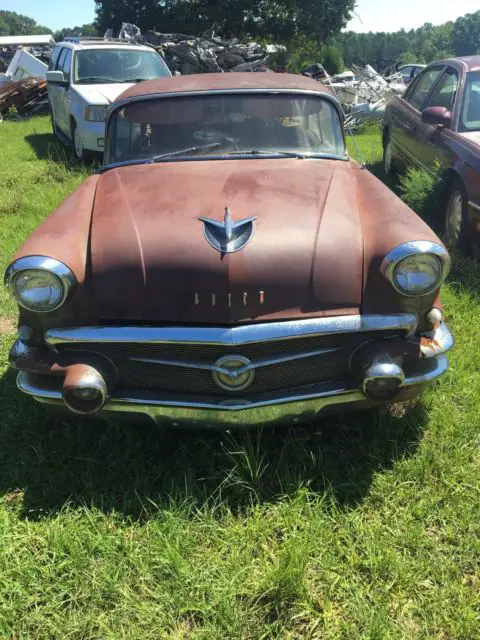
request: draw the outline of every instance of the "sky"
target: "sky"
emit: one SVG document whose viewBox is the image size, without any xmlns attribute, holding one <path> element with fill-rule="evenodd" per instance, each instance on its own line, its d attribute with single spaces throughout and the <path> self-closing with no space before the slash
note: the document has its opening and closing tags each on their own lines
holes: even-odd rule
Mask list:
<svg viewBox="0 0 480 640">
<path fill-rule="evenodd" d="M 407 30 L 420 27 L 427 22 L 437 25 L 454 20 L 461 16 L 480 10 L 480 4 L 478 0 L 456 0 L 452 3 L 445 0 L 405 0 L 392 2 L 392 0 L 357 0 L 356 14 L 348 25 L 348 29 L 359 32 L 378 31 L 396 31 L 402 28 Z"/>
<path fill-rule="evenodd" d="M 471 13 L 480 9 L 480 3 L 476 0 L 456 0 L 452 3 L 445 0 L 405 0 L 392 2 L 392 0 L 357 0 L 356 16 L 350 21 L 348 28 L 357 32 L 380 31 L 394 31 L 403 28 L 407 29 L 416 28 L 428 21 L 436 25 L 452 20 L 467 13 Z M 39 23 L 49 27 L 53 30 L 92 22 L 95 16 L 94 5 L 94 0 L 0 0 L 0 9 L 13 11 L 33 18 Z"/>
</svg>

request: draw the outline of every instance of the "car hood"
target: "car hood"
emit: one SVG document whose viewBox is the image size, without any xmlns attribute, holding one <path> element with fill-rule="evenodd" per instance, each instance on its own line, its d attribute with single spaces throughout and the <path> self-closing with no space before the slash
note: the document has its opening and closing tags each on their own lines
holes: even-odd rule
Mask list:
<svg viewBox="0 0 480 640">
<path fill-rule="evenodd" d="M 85 85 L 79 84 L 75 85 L 75 89 L 80 96 L 89 104 L 96 105 L 110 105 L 122 93 L 132 86 L 132 83 L 110 83 L 108 84 L 99 84 Z"/>
<path fill-rule="evenodd" d="M 128 166 L 108 170 L 98 181 L 92 221 L 90 250 L 93 291 L 99 319 L 116 321 L 132 320 L 149 322 L 226 323 L 248 322 L 357 312 L 361 303 L 363 270 L 363 238 L 357 194 L 356 172 L 349 161 L 318 159 L 298 160 L 286 159 L 194 161 Z M 200 215 L 222 222 L 227 205 L 234 222 L 254 215 L 256 219 L 252 240 L 237 253 L 222 254 L 207 244 Z"/>
</svg>

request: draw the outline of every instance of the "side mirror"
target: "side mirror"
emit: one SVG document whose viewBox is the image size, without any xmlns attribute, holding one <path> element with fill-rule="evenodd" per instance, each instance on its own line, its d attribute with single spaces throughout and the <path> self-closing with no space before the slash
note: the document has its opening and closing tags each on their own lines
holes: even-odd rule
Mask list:
<svg viewBox="0 0 480 640">
<path fill-rule="evenodd" d="M 428 107 L 422 111 L 421 118 L 424 123 L 434 126 L 439 126 L 448 128 L 451 126 L 452 118 L 452 112 L 445 107 L 435 106 L 431 106 L 433 107 Z"/>
<path fill-rule="evenodd" d="M 54 71 L 47 71 L 46 76 L 47 83 L 55 84 L 64 86 L 68 86 L 68 80 L 65 75 L 63 71 L 56 70 Z"/>
</svg>

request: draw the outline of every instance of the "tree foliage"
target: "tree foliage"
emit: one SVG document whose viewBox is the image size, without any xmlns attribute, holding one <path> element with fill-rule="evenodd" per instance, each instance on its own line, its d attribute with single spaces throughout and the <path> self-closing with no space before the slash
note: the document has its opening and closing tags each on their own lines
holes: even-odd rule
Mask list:
<svg viewBox="0 0 480 640">
<path fill-rule="evenodd" d="M 480 53 L 480 11 L 473 14 L 468 14 L 456 20 L 452 35 L 452 47 L 457 55 L 470 55 Z"/>
<path fill-rule="evenodd" d="M 56 42 L 60 42 L 67 36 L 94 36 L 104 35 L 99 33 L 97 27 L 95 23 L 89 23 L 83 25 L 72 27 L 74 28 L 64 28 L 55 32 L 54 34 L 54 38 Z"/>
<path fill-rule="evenodd" d="M 480 11 L 459 18 L 454 22 L 448 22 L 438 26 L 427 23 L 418 29 L 407 31 L 403 29 L 392 33 L 376 32 L 365 33 L 345 32 L 337 34 L 333 41 L 335 45 L 342 53 L 347 66 L 353 63 L 362 64 L 373 64 L 379 67 L 385 66 L 390 62 L 398 61 L 409 63 L 428 63 L 432 61 L 452 56 L 462 56 L 480 53 Z"/>
<path fill-rule="evenodd" d="M 278 42 L 288 42 L 300 35 L 305 35 L 323 43 L 340 31 L 346 24 L 355 5 L 355 0 L 96 0 L 97 22 L 101 32 L 113 27 L 114 32 L 118 32 L 122 22 L 131 22 L 137 24 L 142 30 L 155 29 L 162 32 L 177 31 L 193 35 L 212 30 L 224 37 L 253 38 L 265 37 Z"/>
<path fill-rule="evenodd" d="M 331 45 L 319 46 L 315 40 L 307 38 L 303 36 L 296 39 L 289 47 L 291 51 L 288 62 L 288 71 L 295 73 L 300 73 L 307 67 L 313 64 L 318 63 L 322 64 L 328 73 L 332 75 L 342 72 L 344 68 L 344 62 L 340 52 L 335 46 Z"/>
<path fill-rule="evenodd" d="M 6 36 L 13 35 L 32 35 L 52 33 L 51 29 L 39 24 L 33 19 L 15 12 L 3 10 L 0 10 L 0 35 Z"/>
</svg>

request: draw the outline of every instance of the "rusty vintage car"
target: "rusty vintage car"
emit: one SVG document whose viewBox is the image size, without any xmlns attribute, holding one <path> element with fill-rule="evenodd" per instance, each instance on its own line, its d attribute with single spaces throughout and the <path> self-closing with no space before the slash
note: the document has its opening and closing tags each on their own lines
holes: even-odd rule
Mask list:
<svg viewBox="0 0 480 640">
<path fill-rule="evenodd" d="M 19 370 L 18 388 L 41 402 L 65 407 L 79 415 L 142 415 L 164 424 L 255 425 L 311 418 L 324 411 L 373 407 L 413 399 L 447 370 L 452 337 L 443 321 L 438 291 L 449 270 L 449 254 L 432 230 L 381 182 L 347 155 L 341 106 L 330 90 L 310 79 L 283 73 L 195 75 L 149 81 L 129 89 L 112 105 L 106 122 L 107 139 L 103 169 L 86 180 L 28 239 L 6 270 L 5 283 L 20 307 L 19 334 L 10 354 L 10 363 Z"/>
</svg>

